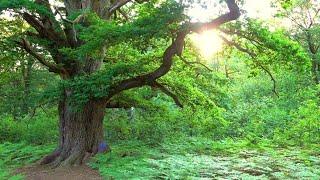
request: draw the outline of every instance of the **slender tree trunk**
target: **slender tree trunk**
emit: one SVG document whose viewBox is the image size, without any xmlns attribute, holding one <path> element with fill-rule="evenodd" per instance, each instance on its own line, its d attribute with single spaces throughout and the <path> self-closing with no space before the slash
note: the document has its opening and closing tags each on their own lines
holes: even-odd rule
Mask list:
<svg viewBox="0 0 320 180">
<path fill-rule="evenodd" d="M 320 82 L 320 72 L 319 65 L 320 67 L 319 63 L 318 63 L 316 58 L 314 58 L 312 64 L 312 70 L 313 78 L 316 84 L 319 84 Z"/>
<path fill-rule="evenodd" d="M 314 82 L 317 84 L 319 84 L 320 82 L 319 68 L 320 64 L 317 57 L 318 49 L 314 43 L 312 42 L 316 42 L 312 39 L 312 36 L 308 30 L 307 33 L 307 41 L 309 50 L 311 54 L 312 64 L 312 68 L 311 70 Z"/>
<path fill-rule="evenodd" d="M 23 68 L 22 66 L 23 85 L 24 86 L 23 95 L 23 101 L 21 110 L 24 115 L 28 113 L 30 108 L 29 98 L 30 94 L 31 77 L 33 61 L 30 59 L 28 59 L 26 65 L 22 64 Z"/>
<path fill-rule="evenodd" d="M 66 92 L 65 98 L 60 101 L 58 109 L 59 109 L 60 142 L 58 148 L 50 155 L 46 157 L 42 160 L 41 164 L 50 164 L 54 166 L 69 166 L 82 164 L 88 156 L 94 156 L 98 151 L 98 147 L 103 141 L 103 120 L 105 113 L 105 103 L 97 101 L 92 100 L 86 103 L 81 109 L 77 109 L 69 103 L 67 102 L 68 98 L 68 92 Z"/>
</svg>

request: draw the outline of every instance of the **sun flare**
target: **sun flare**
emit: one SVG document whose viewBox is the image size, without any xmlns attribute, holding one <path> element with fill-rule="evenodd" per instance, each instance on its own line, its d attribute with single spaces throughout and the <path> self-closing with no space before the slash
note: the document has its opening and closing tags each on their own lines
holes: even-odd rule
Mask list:
<svg viewBox="0 0 320 180">
<path fill-rule="evenodd" d="M 199 50 L 201 55 L 205 58 L 208 59 L 212 57 L 213 55 L 222 50 L 223 45 L 223 41 L 222 40 L 218 35 L 216 31 L 210 30 L 212 31 L 205 31 L 200 34 L 194 34 L 190 37 L 192 41 Z"/>
</svg>

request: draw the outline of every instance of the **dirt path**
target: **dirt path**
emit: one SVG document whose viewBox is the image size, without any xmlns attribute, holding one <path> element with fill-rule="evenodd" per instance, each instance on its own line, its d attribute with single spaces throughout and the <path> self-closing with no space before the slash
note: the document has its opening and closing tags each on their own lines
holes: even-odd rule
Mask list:
<svg viewBox="0 0 320 180">
<path fill-rule="evenodd" d="M 68 168 L 62 168 L 52 169 L 48 167 L 38 166 L 34 165 L 32 166 L 24 167 L 20 169 L 18 169 L 16 173 L 23 174 L 26 180 L 101 180 L 103 179 L 99 174 L 98 172 L 92 169 L 85 165 L 81 166 L 74 167 Z"/>
</svg>

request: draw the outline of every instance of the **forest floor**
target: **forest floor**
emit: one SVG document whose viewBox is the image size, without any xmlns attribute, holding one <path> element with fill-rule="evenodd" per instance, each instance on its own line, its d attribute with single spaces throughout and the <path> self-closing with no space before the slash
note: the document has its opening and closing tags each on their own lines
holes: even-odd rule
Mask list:
<svg viewBox="0 0 320 180">
<path fill-rule="evenodd" d="M 21 168 L 16 171 L 17 174 L 23 174 L 23 178 L 27 180 L 102 180 L 104 179 L 100 176 L 98 171 L 92 169 L 85 165 L 75 167 L 67 168 L 59 168 L 53 169 L 48 167 L 32 165 L 33 166 L 28 166 Z"/>
<path fill-rule="evenodd" d="M 264 146 L 254 146 L 250 147 L 244 142 L 234 143 L 224 142 L 197 141 L 196 139 L 183 143 L 179 142 L 165 143 L 156 148 L 152 149 L 137 143 L 136 145 L 122 144 L 114 148 L 111 154 L 97 156 L 91 164 L 93 168 L 99 169 L 101 175 L 106 179 L 196 179 L 291 179 L 320 179 L 320 146 L 316 145 L 313 147 L 304 149 L 295 147 L 279 148 L 272 148 Z"/>
<path fill-rule="evenodd" d="M 221 141 L 217 142 L 199 138 L 189 138 L 191 139 L 165 141 L 165 143 L 154 145 L 146 144 L 139 141 L 129 141 L 113 144 L 111 153 L 97 155 L 88 165 L 93 169 L 84 166 L 68 169 L 49 170 L 45 168 L 30 166 L 35 160 L 53 149 L 53 145 L 47 146 L 45 145 L 36 147 L 20 144 L 18 149 L 16 144 L 0 145 L 0 172 L 4 170 L 13 172 L 17 171 L 25 175 L 15 175 L 14 179 L 69 179 L 174 179 L 282 179 L 320 179 L 320 145 L 315 145 L 307 147 L 271 147 L 267 144 L 261 143 L 257 145 L 251 145 L 246 141 Z M 6 176 L 2 173 L 2 177 L 8 177 L 8 172 Z M 13 165 L 20 163 L 19 167 Z M 18 169 L 22 166 L 26 167 Z"/>
</svg>

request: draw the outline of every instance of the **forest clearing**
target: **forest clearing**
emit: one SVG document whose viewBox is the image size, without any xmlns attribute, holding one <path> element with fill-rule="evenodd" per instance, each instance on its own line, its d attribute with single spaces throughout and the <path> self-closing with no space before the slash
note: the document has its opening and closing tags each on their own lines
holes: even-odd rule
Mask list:
<svg viewBox="0 0 320 180">
<path fill-rule="evenodd" d="M 143 0 L 0 0 L 0 179 L 54 180 L 83 179 L 267 179 L 320 179 L 320 1 L 315 0 Z"/>
</svg>

